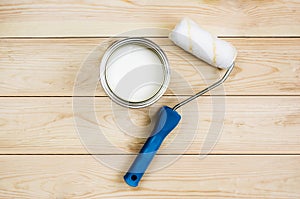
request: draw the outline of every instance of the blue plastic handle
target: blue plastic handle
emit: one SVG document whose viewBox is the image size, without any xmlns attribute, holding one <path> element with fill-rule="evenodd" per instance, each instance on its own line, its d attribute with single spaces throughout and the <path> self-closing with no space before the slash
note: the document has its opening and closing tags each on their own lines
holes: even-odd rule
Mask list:
<svg viewBox="0 0 300 199">
<path fill-rule="evenodd" d="M 134 161 L 131 166 L 129 170 L 124 177 L 125 182 L 132 187 L 136 187 L 141 179 L 152 160 L 157 151 L 162 143 L 165 137 L 176 127 L 182 117 L 174 110 L 167 106 L 163 106 L 160 110 L 158 114 L 158 120 L 150 136 L 147 140 Z"/>
</svg>

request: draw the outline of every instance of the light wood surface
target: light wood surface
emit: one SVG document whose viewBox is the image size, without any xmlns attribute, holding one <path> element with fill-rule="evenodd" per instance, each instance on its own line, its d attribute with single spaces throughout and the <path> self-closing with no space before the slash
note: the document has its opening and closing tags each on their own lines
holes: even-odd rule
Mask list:
<svg viewBox="0 0 300 199">
<path fill-rule="evenodd" d="M 107 45 L 102 43 L 111 43 L 117 39 L 6 39 L 2 39 L 0 50 L 1 78 L 0 93 L 1 96 L 72 96 L 75 82 L 80 69 L 85 78 L 79 83 L 83 90 L 88 90 L 88 85 L 84 84 L 87 80 L 94 79 L 96 84 L 99 76 L 99 67 L 101 56 Z M 300 61 L 299 57 L 300 51 L 300 38 L 283 38 L 279 39 L 271 38 L 267 39 L 263 38 L 250 38 L 248 39 L 225 39 L 234 45 L 238 51 L 238 57 L 236 61 L 236 67 L 229 79 L 225 82 L 224 87 L 227 95 L 300 95 Z M 167 94 L 186 95 L 190 95 L 203 88 L 209 84 L 217 80 L 224 71 L 218 70 L 208 65 L 177 47 L 168 38 L 154 38 L 153 41 L 160 45 L 167 54 L 171 67 L 172 72 L 171 81 Z M 106 95 L 99 84 L 97 91 L 91 95 L 102 96 Z M 211 94 L 216 95 L 225 95 L 220 90 L 216 90 Z"/>
<path fill-rule="evenodd" d="M 155 197 L 162 198 L 272 198 L 276 199 L 295 198 L 300 198 L 299 169 L 300 157 L 287 155 L 267 156 L 216 156 L 212 155 L 200 160 L 198 156 L 183 156 L 174 164 L 162 170 L 150 173 L 145 175 L 144 179 L 138 188 L 132 188 L 125 186 L 122 177 L 123 172 L 118 172 L 103 165 L 93 158 L 87 155 L 65 156 L 67 155 L 37 156 L 26 155 L 24 156 L 12 156 L 0 156 L 0 172 L 1 176 L 0 187 L 1 188 L 0 197 L 5 198 L 13 196 L 15 198 L 116 198 L 120 197 L 125 198 L 151 198 Z M 152 167 L 164 162 L 169 156 L 158 155 Z M 129 157 L 112 155 L 109 158 L 116 162 L 122 162 L 121 159 L 132 159 Z M 126 164 L 120 167 L 126 169 Z"/>
<path fill-rule="evenodd" d="M 60 1 L 56 0 L 44 1 L 0 0 L 0 198 L 275 198 L 300 198 L 300 53 L 300 2 L 296 0 L 269 0 L 261 1 L 239 0 L 235 1 L 177 0 L 114 0 L 110 1 L 82 0 Z M 190 17 L 204 28 L 234 45 L 238 51 L 235 69 L 223 86 L 178 110 L 182 117 L 180 125 L 169 135 L 147 173 L 142 180 L 139 188 L 130 188 L 121 178 L 145 140 L 155 121 L 155 113 L 162 104 L 172 106 L 215 81 L 224 71 L 215 69 L 175 46 L 167 37 L 169 32 L 182 17 Z M 114 41 L 127 36 L 138 36 L 147 37 L 157 43 L 167 53 L 172 71 L 171 80 L 168 91 L 157 103 L 145 109 L 128 110 L 113 104 L 103 91 L 98 81 L 100 60 L 105 49 Z M 164 168 L 167 163 L 173 163 Z"/>
<path fill-rule="evenodd" d="M 83 104 L 78 108 L 83 109 L 77 113 L 72 106 L 72 98 L 53 97 L 49 98 L 45 97 L 15 98 L 0 98 L 0 119 L 1 123 L 0 154 L 65 154 L 88 153 L 84 146 L 85 142 L 80 142 L 80 137 L 85 136 L 84 132 L 77 133 L 77 128 L 82 129 L 86 123 L 80 122 L 74 123 L 75 117 L 87 120 L 90 127 L 86 133 L 96 126 L 100 127 L 98 133 L 102 133 L 104 138 L 110 142 L 106 145 L 101 141 L 102 147 L 89 152 L 96 154 L 114 154 L 116 147 L 121 149 L 120 153 L 137 153 L 146 139 L 136 137 L 145 137 L 150 133 L 152 126 L 148 123 L 155 122 L 155 114 L 159 107 L 166 105 L 172 106 L 185 98 L 164 97 L 154 105 L 147 109 L 129 111 L 131 122 L 126 117 L 119 119 L 118 114 L 128 113 L 127 109 L 115 106 L 107 97 L 100 97 L 95 99 L 97 121 L 90 120 L 89 116 L 95 113 L 84 103 L 90 99 L 81 99 Z M 222 110 L 222 102 L 221 97 L 214 97 L 218 108 L 213 113 L 212 98 L 208 96 L 199 99 L 198 103 L 193 103 L 179 110 L 182 116 L 182 120 L 178 128 L 171 133 L 159 153 L 170 154 L 199 154 L 201 148 L 206 140 L 210 126 L 217 122 L 224 123 L 221 131 L 219 141 L 211 153 L 220 154 L 299 154 L 300 150 L 299 130 L 300 126 L 300 97 L 226 97 L 225 107 L 226 113 L 222 122 L 212 114 L 219 114 Z M 199 122 L 194 122 L 194 126 L 189 125 L 191 121 L 198 118 Z M 188 146 L 185 152 L 183 146 Z M 174 139 L 178 137 L 178 142 Z M 90 148 L 91 144 L 86 146 Z"/>
<path fill-rule="evenodd" d="M 137 35 L 148 36 L 166 36 L 166 33 L 158 28 L 163 28 L 172 29 L 177 22 L 183 17 L 189 17 L 200 23 L 202 27 L 220 36 L 298 36 L 300 33 L 300 18 L 299 20 L 300 2 L 297 0 L 278 0 L 250 1 L 246 0 L 230 1 L 212 1 L 202 0 L 198 1 L 192 0 L 182 1 L 162 0 L 146 0 L 100 1 L 82 1 L 78 0 L 64 1 L 54 0 L 43 2 L 37 0 L 29 1 L 13 0 L 15 1 L 1 1 L 0 8 L 0 25 L 1 27 L 0 36 L 5 37 L 22 37 L 27 36 L 31 37 L 42 36 L 107 36 L 116 35 L 136 29 L 141 29 L 149 27 L 157 29 L 155 31 L 143 31 Z"/>
</svg>

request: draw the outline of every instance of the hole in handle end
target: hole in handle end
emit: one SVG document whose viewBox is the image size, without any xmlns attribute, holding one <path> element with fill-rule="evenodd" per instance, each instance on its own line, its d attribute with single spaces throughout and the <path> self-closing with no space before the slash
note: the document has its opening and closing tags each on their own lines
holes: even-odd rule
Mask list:
<svg viewBox="0 0 300 199">
<path fill-rule="evenodd" d="M 137 175 L 139 174 L 128 173 L 130 172 L 126 173 L 127 174 L 123 177 L 125 182 L 130 186 L 133 187 L 137 187 L 140 180 L 142 176 Z"/>
</svg>

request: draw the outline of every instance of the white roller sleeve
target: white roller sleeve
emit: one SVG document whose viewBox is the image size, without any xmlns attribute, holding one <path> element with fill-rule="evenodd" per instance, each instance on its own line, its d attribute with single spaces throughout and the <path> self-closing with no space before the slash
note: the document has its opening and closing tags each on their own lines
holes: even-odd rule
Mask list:
<svg viewBox="0 0 300 199">
<path fill-rule="evenodd" d="M 199 27 L 195 22 L 188 18 L 184 18 L 179 22 L 174 29 L 170 34 L 169 37 L 175 44 L 199 58 L 207 63 L 216 67 L 225 69 L 232 65 L 236 57 L 237 53 L 236 49 L 229 43 L 220 39 L 219 39 L 208 32 Z"/>
</svg>

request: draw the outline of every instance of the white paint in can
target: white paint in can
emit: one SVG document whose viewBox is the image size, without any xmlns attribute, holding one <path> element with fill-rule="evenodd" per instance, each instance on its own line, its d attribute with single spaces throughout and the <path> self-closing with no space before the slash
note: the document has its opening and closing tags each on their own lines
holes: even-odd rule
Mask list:
<svg viewBox="0 0 300 199">
<path fill-rule="evenodd" d="M 131 44 L 129 43 L 119 47 L 112 53 L 107 61 L 106 70 L 106 78 L 107 84 L 113 93 L 123 100 L 131 102 L 139 102 L 144 101 L 149 99 L 157 93 L 160 89 L 164 82 L 164 78 L 165 74 L 164 70 L 164 66 L 158 54 L 151 49 L 143 45 L 135 44 Z"/>
</svg>

